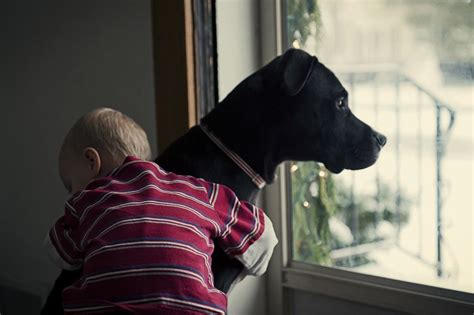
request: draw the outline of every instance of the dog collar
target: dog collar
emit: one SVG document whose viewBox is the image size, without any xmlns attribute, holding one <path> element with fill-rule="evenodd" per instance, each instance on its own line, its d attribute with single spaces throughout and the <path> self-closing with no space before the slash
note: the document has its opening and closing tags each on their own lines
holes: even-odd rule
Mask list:
<svg viewBox="0 0 474 315">
<path fill-rule="evenodd" d="M 211 131 L 209 131 L 205 125 L 199 124 L 201 130 L 207 135 L 209 139 L 217 145 L 232 161 L 236 163 L 239 168 L 247 174 L 255 185 L 261 190 L 266 184 L 265 180 L 257 173 L 237 154 L 225 146 Z"/>
</svg>

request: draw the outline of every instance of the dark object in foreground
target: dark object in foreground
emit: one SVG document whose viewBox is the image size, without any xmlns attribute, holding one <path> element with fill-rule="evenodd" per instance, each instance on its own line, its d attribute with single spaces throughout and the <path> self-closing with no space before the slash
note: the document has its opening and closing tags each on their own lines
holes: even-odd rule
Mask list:
<svg viewBox="0 0 474 315">
<path fill-rule="evenodd" d="M 338 173 L 345 169 L 362 169 L 374 164 L 381 149 L 386 144 L 386 138 L 355 117 L 348 107 L 348 94 L 335 75 L 314 57 L 300 50 L 290 49 L 283 55 L 278 57 L 243 81 L 213 110 L 201 121 L 226 147 L 236 153 L 268 183 L 272 182 L 276 173 L 277 166 L 284 161 L 321 161 L 331 172 Z M 232 189 L 241 200 L 255 201 L 260 190 L 255 184 L 203 131 L 200 126 L 194 126 L 184 135 L 171 144 L 155 161 L 166 170 L 180 174 L 185 174 L 224 184 Z M 238 261 L 225 255 L 217 246 L 211 261 L 215 280 L 215 287 L 226 293 L 244 268 Z M 61 293 L 64 287 L 73 283 L 80 275 L 80 271 L 72 272 L 62 271 L 43 309 L 42 314 L 62 314 Z"/>
</svg>

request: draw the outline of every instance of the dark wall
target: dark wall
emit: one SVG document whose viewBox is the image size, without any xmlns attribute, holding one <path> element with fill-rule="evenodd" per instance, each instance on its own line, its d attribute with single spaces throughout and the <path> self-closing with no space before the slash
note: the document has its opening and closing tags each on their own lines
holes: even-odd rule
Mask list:
<svg viewBox="0 0 474 315">
<path fill-rule="evenodd" d="M 0 8 L 0 94 L 1 166 L 2 177 L 0 192 L 0 285 L 16 288 L 41 296 L 45 295 L 58 271 L 49 261 L 42 248 L 42 242 L 50 226 L 61 213 L 66 194 L 57 176 L 57 153 L 63 137 L 72 124 L 79 116 L 96 107 L 103 106 L 113 107 L 127 113 L 146 129 L 154 151 L 156 147 L 150 10 L 150 1 L 103 0 L 61 1 L 52 0 L 42 1 L 3 1 Z M 4 298 L 0 303 L 6 303 Z"/>
</svg>

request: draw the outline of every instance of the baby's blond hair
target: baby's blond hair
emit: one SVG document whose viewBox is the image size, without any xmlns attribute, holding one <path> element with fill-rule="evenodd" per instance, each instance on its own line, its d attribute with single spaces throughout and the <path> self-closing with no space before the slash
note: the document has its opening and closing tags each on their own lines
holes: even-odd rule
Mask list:
<svg viewBox="0 0 474 315">
<path fill-rule="evenodd" d="M 61 149 L 60 156 L 67 152 L 75 154 L 80 154 L 86 147 L 92 147 L 97 150 L 100 154 L 107 155 L 116 163 L 120 163 L 128 156 L 135 156 L 141 159 L 147 160 L 151 160 L 151 151 L 147 136 L 143 128 L 132 119 L 124 114 L 116 110 L 108 108 L 99 108 L 86 114 L 77 120 L 64 139 Z"/>
</svg>

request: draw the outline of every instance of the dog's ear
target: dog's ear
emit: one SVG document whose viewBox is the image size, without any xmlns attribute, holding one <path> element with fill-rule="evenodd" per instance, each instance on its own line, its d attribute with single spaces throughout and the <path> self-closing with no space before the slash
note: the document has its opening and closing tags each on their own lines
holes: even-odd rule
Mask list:
<svg viewBox="0 0 474 315">
<path fill-rule="evenodd" d="M 317 58 L 308 54 L 302 50 L 292 48 L 286 51 L 281 57 L 279 68 L 279 72 L 281 80 L 281 87 L 284 93 L 289 96 L 293 96 L 297 94 L 301 91 L 308 80 L 313 69 L 313 65 L 317 62 Z"/>
</svg>

